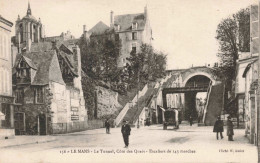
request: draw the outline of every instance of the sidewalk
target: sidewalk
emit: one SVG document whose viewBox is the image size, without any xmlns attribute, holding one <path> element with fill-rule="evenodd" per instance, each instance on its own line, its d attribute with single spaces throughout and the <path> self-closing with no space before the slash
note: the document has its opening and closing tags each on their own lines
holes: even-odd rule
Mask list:
<svg viewBox="0 0 260 163">
<path fill-rule="evenodd" d="M 50 142 L 55 141 L 58 139 L 54 136 L 41 136 L 35 135 L 37 136 L 25 135 L 21 135 L 19 136 L 15 136 L 14 138 L 10 139 L 6 139 L 0 140 L 0 149 L 3 148 L 18 146 L 25 145 L 34 144 Z"/>
</svg>

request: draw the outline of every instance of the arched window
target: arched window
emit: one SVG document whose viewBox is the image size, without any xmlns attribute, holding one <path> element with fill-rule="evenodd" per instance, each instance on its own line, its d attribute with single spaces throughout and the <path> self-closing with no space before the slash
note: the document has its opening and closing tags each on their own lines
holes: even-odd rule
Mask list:
<svg viewBox="0 0 260 163">
<path fill-rule="evenodd" d="M 36 30 L 36 26 L 34 24 L 33 29 L 33 40 L 31 41 L 35 42 L 37 37 L 37 35 L 35 34 L 37 34 Z"/>
<path fill-rule="evenodd" d="M 23 42 L 23 25 L 21 23 L 19 26 L 20 37 L 20 41 Z"/>
</svg>

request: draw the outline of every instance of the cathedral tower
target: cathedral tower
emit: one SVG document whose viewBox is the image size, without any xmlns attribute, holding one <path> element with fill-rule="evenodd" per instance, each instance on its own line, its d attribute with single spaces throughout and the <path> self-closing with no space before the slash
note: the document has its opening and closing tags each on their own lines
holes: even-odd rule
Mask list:
<svg viewBox="0 0 260 163">
<path fill-rule="evenodd" d="M 28 3 L 28 7 L 26 15 L 21 20 L 19 14 L 18 16 L 15 27 L 15 43 L 18 47 L 20 53 L 20 49 L 24 49 L 26 46 L 26 51 L 30 51 L 30 49 L 31 43 L 35 42 L 39 42 L 43 40 L 44 36 L 44 31 L 43 26 L 39 17 L 38 21 L 33 15 L 32 17 L 32 12 L 31 10 L 30 3 Z"/>
</svg>

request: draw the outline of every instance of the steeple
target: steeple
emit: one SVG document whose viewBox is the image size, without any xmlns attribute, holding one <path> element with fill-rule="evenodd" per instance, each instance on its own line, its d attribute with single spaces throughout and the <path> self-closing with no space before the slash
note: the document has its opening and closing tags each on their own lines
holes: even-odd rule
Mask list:
<svg viewBox="0 0 260 163">
<path fill-rule="evenodd" d="M 30 4 L 28 1 L 28 4 L 27 15 L 31 15 L 31 11 Z"/>
</svg>

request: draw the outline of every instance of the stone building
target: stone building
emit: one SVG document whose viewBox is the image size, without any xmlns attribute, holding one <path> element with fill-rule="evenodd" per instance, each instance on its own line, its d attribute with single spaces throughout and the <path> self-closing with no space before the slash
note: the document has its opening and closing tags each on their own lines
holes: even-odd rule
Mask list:
<svg viewBox="0 0 260 163">
<path fill-rule="evenodd" d="M 58 36 L 44 37 L 44 41 L 50 42 L 55 41 L 63 41 L 75 39 L 75 37 L 70 33 L 72 32 L 68 31 L 65 33 L 63 32 Z"/>
<path fill-rule="evenodd" d="M 14 112 L 13 99 L 12 84 L 11 86 L 12 80 L 12 67 L 11 46 L 11 28 L 14 24 L 4 18 L 0 15 L 0 139 L 13 137 L 14 135 Z"/>
<path fill-rule="evenodd" d="M 239 54 L 239 57 L 237 61 L 236 72 L 235 91 L 235 98 L 234 100 L 235 104 L 234 104 L 237 108 L 237 116 L 239 124 L 239 126 L 244 127 L 246 123 L 245 124 L 246 118 L 246 106 L 248 103 L 248 98 L 246 92 L 248 92 L 248 88 L 247 87 L 249 83 L 249 81 L 244 79 L 247 75 L 243 73 L 246 71 L 244 70 L 248 71 L 248 65 L 249 65 L 256 60 L 258 56 L 256 54 L 252 55 L 251 56 L 250 52 L 244 52 Z M 250 80 L 252 79 L 251 77 Z"/>
<path fill-rule="evenodd" d="M 249 139 L 252 144 L 259 145 L 258 140 L 259 133 L 258 129 L 259 115 L 259 97 L 258 99 L 259 89 L 258 85 L 259 81 L 259 47 L 259 21 L 258 17 L 259 17 L 258 5 L 252 5 L 250 11 L 250 33 L 251 37 L 250 42 L 250 57 L 247 58 L 247 64 L 244 70 L 242 75 L 244 79 L 244 86 L 245 96 L 244 100 L 245 116 L 245 134 Z"/>
<path fill-rule="evenodd" d="M 57 40 L 50 42 L 43 39 L 32 39 L 32 37 L 25 37 L 25 40 L 23 40 L 26 44 L 25 49 L 21 50 L 19 54 L 16 55 L 15 63 L 13 69 L 13 89 L 15 96 L 15 130 L 16 134 L 36 134 L 43 135 L 57 133 L 63 133 L 83 130 L 87 128 L 87 111 L 85 107 L 85 102 L 82 89 L 81 80 L 81 56 L 79 47 L 75 44 L 77 40 Z M 30 19 L 28 20 L 33 20 L 32 18 L 30 6 L 28 6 L 27 15 Z M 17 46 L 20 47 L 20 42 L 18 42 Z M 18 34 L 18 39 L 19 41 L 20 34 Z M 41 34 L 38 38 L 42 38 Z"/>
<path fill-rule="evenodd" d="M 140 46 L 143 44 L 152 44 L 152 31 L 148 14 L 147 7 L 144 8 L 144 13 L 133 14 L 117 15 L 114 16 L 114 12 L 112 11 L 111 10 L 110 17 L 110 26 L 107 25 L 101 21 L 99 22 L 93 27 L 88 31 L 87 31 L 85 26 L 84 25 L 83 32 L 83 36 L 88 39 L 99 36 L 105 37 L 109 37 L 116 40 L 120 40 L 122 46 L 120 51 L 120 55 L 118 59 L 117 64 L 118 67 L 122 67 L 126 66 L 128 56 L 129 57 L 132 50 L 138 52 L 140 51 Z"/>
<path fill-rule="evenodd" d="M 116 39 L 120 39 L 122 43 L 121 54 L 118 60 L 118 67 L 123 67 L 127 64 L 127 59 L 130 55 L 131 51 L 134 51 L 139 52 L 140 50 L 140 46 L 143 44 L 151 44 L 152 42 L 152 29 L 151 29 L 149 17 L 147 7 L 144 8 L 144 13 L 133 14 L 117 15 L 114 16 L 114 13 L 115 12 L 111 11 L 110 16 L 110 27 L 115 29 L 115 37 Z"/>
</svg>

